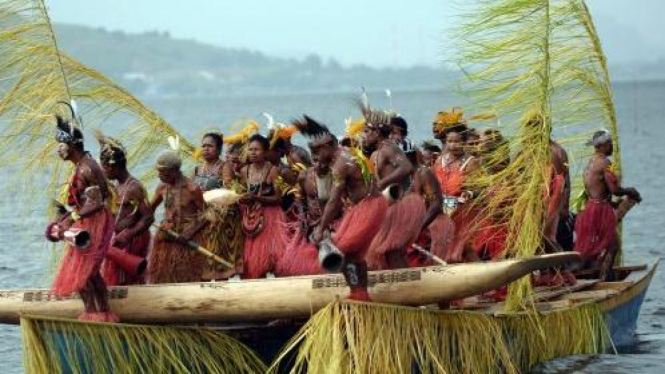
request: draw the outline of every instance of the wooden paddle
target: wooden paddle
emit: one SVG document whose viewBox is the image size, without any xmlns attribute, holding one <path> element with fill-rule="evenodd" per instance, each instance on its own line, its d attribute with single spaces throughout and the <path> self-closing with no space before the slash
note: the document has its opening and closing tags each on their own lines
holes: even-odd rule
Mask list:
<svg viewBox="0 0 665 374">
<path fill-rule="evenodd" d="M 236 267 L 227 261 L 216 255 L 209 250 L 201 246 L 193 240 L 187 241 L 187 246 L 192 249 L 211 259 L 224 266 L 230 269 L 234 269 Z M 173 238 L 181 238 L 181 235 L 169 229 L 164 228 L 156 224 L 152 226 L 164 232 Z"/>
<path fill-rule="evenodd" d="M 431 259 L 435 262 L 440 265 L 448 265 L 445 261 L 440 258 L 424 248 L 414 243 L 412 246 L 415 249 L 426 256 Z"/>
</svg>

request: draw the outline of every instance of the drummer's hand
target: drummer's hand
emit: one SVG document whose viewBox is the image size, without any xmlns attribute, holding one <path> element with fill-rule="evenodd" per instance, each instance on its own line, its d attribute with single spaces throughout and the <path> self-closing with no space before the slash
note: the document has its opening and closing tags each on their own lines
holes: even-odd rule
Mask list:
<svg viewBox="0 0 665 374">
<path fill-rule="evenodd" d="M 376 187 L 378 191 L 382 191 L 386 188 L 385 184 L 383 180 L 380 180 L 376 182 Z"/>
<path fill-rule="evenodd" d="M 639 203 L 640 202 L 642 201 L 641 195 L 639 193 L 635 188 L 630 187 L 625 189 L 626 193 L 626 194 L 630 199 L 634 200 Z"/>
<path fill-rule="evenodd" d="M 458 202 L 461 203 L 465 203 L 471 200 L 473 196 L 471 192 L 469 191 L 463 191 L 458 199 Z"/>
<path fill-rule="evenodd" d="M 312 241 L 313 244 L 318 245 L 319 245 L 322 240 L 323 240 L 324 234 L 323 230 L 319 225 L 313 232 L 311 237 Z"/>
<path fill-rule="evenodd" d="M 241 196 L 239 201 L 242 203 L 249 203 L 253 201 L 254 201 L 255 194 L 248 193 Z"/>
<path fill-rule="evenodd" d="M 65 215 L 67 216 L 62 217 L 60 221 L 57 224 L 59 228 L 62 232 L 66 231 L 70 229 L 74 222 L 70 215 Z"/>
<path fill-rule="evenodd" d="M 127 236 L 124 231 L 119 234 L 115 236 L 112 242 L 112 246 L 119 248 L 124 248 L 128 246 L 129 242 L 128 234 Z"/>
</svg>

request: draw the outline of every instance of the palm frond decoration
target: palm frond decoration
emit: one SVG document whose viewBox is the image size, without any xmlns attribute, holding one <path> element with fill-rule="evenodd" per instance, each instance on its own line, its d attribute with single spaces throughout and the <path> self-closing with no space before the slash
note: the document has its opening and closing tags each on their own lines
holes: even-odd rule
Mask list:
<svg viewBox="0 0 665 374">
<path fill-rule="evenodd" d="M 167 122 L 133 96 L 100 73 L 84 65 L 60 51 L 43 0 L 2 0 L 0 7 L 0 167 L 15 171 L 16 183 L 22 186 L 33 186 L 36 192 L 47 191 L 52 197 L 60 187 L 65 177 L 64 165 L 55 155 L 56 144 L 53 135 L 55 126 L 54 113 L 70 118 L 69 108 L 59 103 L 68 103 L 73 99 L 79 103 L 81 116 L 85 121 L 84 131 L 88 145 L 93 140 L 91 129 L 101 128 L 125 144 L 129 152 L 128 159 L 132 167 L 143 160 L 152 161 L 157 151 L 167 147 L 167 137 L 179 135 Z M 193 146 L 183 141 L 183 150 L 190 155 L 193 150 Z M 46 185 L 44 175 L 54 176 Z"/>
<path fill-rule="evenodd" d="M 595 129 L 602 127 L 610 129 L 614 137 L 614 143 L 618 148 L 618 129 L 605 57 L 590 14 L 583 0 L 479 0 L 468 10 L 467 22 L 460 27 L 457 36 L 460 41 L 459 64 L 465 74 L 461 88 L 471 99 L 473 110 L 495 113 L 501 120 L 500 129 L 511 142 L 495 152 L 488 162 L 502 162 L 508 157 L 512 158 L 510 165 L 502 171 L 490 176 L 480 173 L 472 177 L 471 183 L 480 186 L 496 186 L 482 198 L 483 208 L 489 216 L 497 218 L 509 232 L 507 246 L 510 256 L 529 256 L 543 249 L 543 224 L 549 190 L 550 168 L 550 139 L 554 138 L 568 150 L 572 185 L 579 190 L 582 166 L 592 151 L 583 145 Z M 519 307 L 531 291 L 528 281 L 523 280 L 512 287 L 507 305 L 510 309 Z M 620 160 L 618 152 L 614 162 L 618 164 Z"/>
</svg>

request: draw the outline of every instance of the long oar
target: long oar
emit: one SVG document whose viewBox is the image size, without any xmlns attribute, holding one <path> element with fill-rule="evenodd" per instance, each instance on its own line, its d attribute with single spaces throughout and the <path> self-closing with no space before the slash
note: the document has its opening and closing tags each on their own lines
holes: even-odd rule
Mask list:
<svg viewBox="0 0 665 374">
<path fill-rule="evenodd" d="M 222 258 L 216 255 L 209 250 L 201 246 L 197 243 L 192 240 L 187 242 L 187 246 L 192 249 L 195 250 L 205 256 L 230 269 L 234 269 L 235 266 Z M 178 238 L 182 236 L 169 229 L 163 228 L 156 224 L 152 226 L 164 232 L 168 235 L 174 238 Z"/>
<path fill-rule="evenodd" d="M 412 244 L 412 247 L 432 260 L 440 265 L 447 265 L 449 264 L 437 256 L 431 253 L 431 252 L 416 244 Z"/>
</svg>

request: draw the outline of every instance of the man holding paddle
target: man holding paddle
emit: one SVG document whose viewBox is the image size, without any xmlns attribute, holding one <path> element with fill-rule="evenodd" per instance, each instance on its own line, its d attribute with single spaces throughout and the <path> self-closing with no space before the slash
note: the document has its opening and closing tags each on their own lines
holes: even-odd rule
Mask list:
<svg viewBox="0 0 665 374">
<path fill-rule="evenodd" d="M 148 283 L 169 283 L 196 282 L 201 280 L 201 274 L 206 262 L 206 257 L 191 249 L 189 244 L 193 241 L 199 242 L 196 238 L 197 234 L 201 233 L 207 222 L 199 217 L 205 206 L 202 192 L 198 186 L 181 173 L 181 159 L 176 151 L 169 150 L 162 153 L 157 160 L 157 169 L 161 183 L 158 186 L 151 204 L 153 212 L 163 203 L 165 208 L 164 213 L 164 218 L 160 225 L 161 230 L 156 234 L 154 242 L 148 258 Z"/>
</svg>

